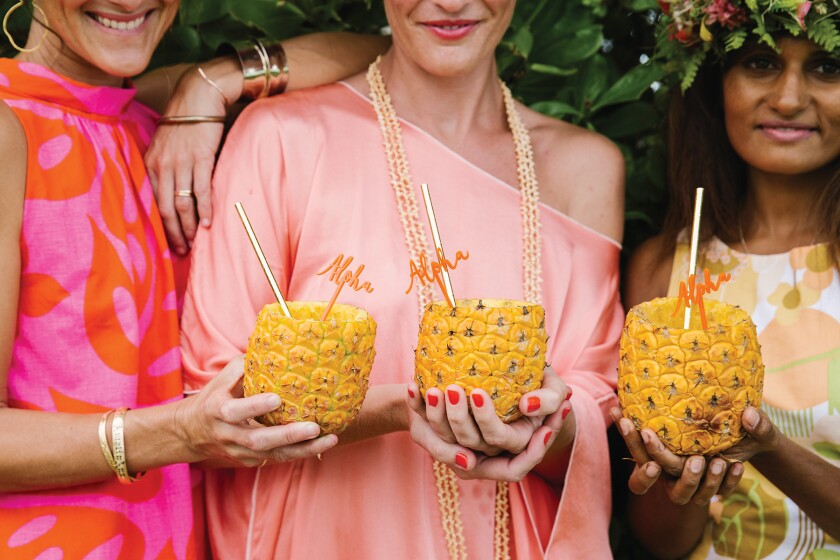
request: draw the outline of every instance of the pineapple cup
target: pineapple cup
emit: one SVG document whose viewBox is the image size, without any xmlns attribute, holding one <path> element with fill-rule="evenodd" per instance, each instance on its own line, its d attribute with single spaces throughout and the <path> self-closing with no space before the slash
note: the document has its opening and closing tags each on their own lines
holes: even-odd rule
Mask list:
<svg viewBox="0 0 840 560">
<path fill-rule="evenodd" d="M 256 326 L 249 340 L 245 363 L 244 390 L 246 396 L 267 392 L 277 393 L 282 399 L 280 408 L 256 419 L 264 425 L 273 425 L 304 421 L 318 422 L 324 435 L 343 431 L 357 416 L 369 385 L 369 375 L 375 356 L 374 346 L 376 323 L 363 309 L 341 304 L 334 304 L 326 321 L 319 320 L 327 304 L 322 302 L 288 302 L 292 318 L 286 317 L 278 303 L 266 305 L 258 315 Z"/>
<path fill-rule="evenodd" d="M 763 385 L 764 369 L 755 327 L 749 315 L 740 308 L 722 302 L 704 300 L 708 329 L 702 329 L 697 307 L 692 309 L 690 329 L 683 329 L 683 310 L 672 317 L 677 301 L 674 297 L 653 299 L 629 310 L 620 343 L 618 394 L 624 417 L 632 419 L 637 429 L 651 428 L 669 449 L 677 455 L 716 454 L 732 446 L 744 437 L 741 422 L 742 411 L 748 406 L 760 406 Z"/>
<path fill-rule="evenodd" d="M 424 398 L 428 388 L 436 387 L 443 391 L 450 384 L 460 385 L 468 396 L 474 387 L 484 389 L 492 399 L 497 415 L 505 422 L 512 422 L 522 416 L 518 404 L 523 394 L 540 388 L 546 363 L 547 336 L 544 325 L 544 309 L 539 305 L 518 301 L 486 299 L 456 300 L 456 307 L 452 308 L 445 302 L 436 302 L 428 305 L 421 320 L 417 347 L 415 351 L 415 379 Z"/>
</svg>

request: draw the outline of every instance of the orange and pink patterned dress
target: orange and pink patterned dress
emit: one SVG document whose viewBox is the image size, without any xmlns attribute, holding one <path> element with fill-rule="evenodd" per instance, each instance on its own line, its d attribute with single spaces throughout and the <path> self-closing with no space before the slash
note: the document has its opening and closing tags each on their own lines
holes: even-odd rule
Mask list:
<svg viewBox="0 0 840 560">
<path fill-rule="evenodd" d="M 22 264 L 18 320 L 8 381 L 9 407 L 75 413 L 96 413 L 123 406 L 137 408 L 180 399 L 183 391 L 178 343 L 178 314 L 172 264 L 143 159 L 156 115 L 133 100 L 135 90 L 92 86 L 74 82 L 36 64 L 0 58 L 0 100 L 11 107 L 25 130 L 28 146 L 27 176 L 20 245 Z M 0 494 L 0 558 L 184 559 L 196 556 L 189 466 L 182 464 L 155 470 L 133 485 L 123 486 L 115 478 L 78 487 L 13 494 Z"/>
</svg>

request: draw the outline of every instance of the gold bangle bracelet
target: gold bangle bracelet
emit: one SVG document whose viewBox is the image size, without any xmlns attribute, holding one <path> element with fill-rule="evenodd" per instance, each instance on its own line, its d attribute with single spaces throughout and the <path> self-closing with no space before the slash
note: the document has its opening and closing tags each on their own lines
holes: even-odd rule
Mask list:
<svg viewBox="0 0 840 560">
<path fill-rule="evenodd" d="M 98 434 L 100 446 L 104 457 L 108 465 L 114 472 L 116 474 L 118 473 L 116 464 L 107 439 L 107 426 L 108 418 L 116 411 L 110 410 L 103 414 L 98 426 Z"/>
<path fill-rule="evenodd" d="M 226 108 L 233 104 L 232 103 L 227 96 L 222 88 L 214 81 L 208 76 L 201 66 L 197 66 L 197 70 L 202 79 L 206 82 L 220 94 L 224 102 Z"/>
<path fill-rule="evenodd" d="M 229 43 L 221 45 L 217 52 L 219 55 L 235 54 L 240 63 L 243 75 L 242 99 L 253 100 L 281 93 L 285 90 L 288 82 L 289 72 L 286 53 L 281 43 L 275 43 L 266 47 L 260 40 L 255 39 L 235 45 Z"/>
<path fill-rule="evenodd" d="M 266 51 L 269 63 L 268 67 L 269 83 L 267 95 L 270 96 L 284 92 L 287 86 L 289 78 L 289 70 L 287 57 L 284 49 L 281 43 L 277 42 L 267 47 Z"/>
<path fill-rule="evenodd" d="M 188 124 L 209 123 L 226 123 L 226 116 L 211 116 L 189 115 L 186 116 L 165 116 L 158 120 L 158 125 Z"/>
<path fill-rule="evenodd" d="M 138 473 L 132 477 L 128 472 L 125 449 L 124 424 L 125 415 L 128 409 L 127 407 L 122 407 L 116 410 L 112 424 L 112 429 L 113 453 L 117 477 L 122 484 L 130 484 L 143 477 L 145 472 Z"/>
</svg>

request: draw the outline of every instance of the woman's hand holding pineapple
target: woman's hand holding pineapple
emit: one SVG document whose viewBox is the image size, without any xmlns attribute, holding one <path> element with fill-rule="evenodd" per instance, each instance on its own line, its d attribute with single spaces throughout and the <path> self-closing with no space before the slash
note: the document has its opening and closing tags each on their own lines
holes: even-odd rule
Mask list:
<svg viewBox="0 0 840 560">
<path fill-rule="evenodd" d="M 701 455 L 679 456 L 674 454 L 662 443 L 653 430 L 646 428 L 640 432 L 635 429 L 631 420 L 623 418 L 619 409 L 614 408 L 610 412 L 636 463 L 627 485 L 634 494 L 644 494 L 653 486 L 663 473 L 667 481 L 668 495 L 672 502 L 682 505 L 692 502 L 697 505 L 707 505 L 714 495 L 726 496 L 732 492 L 740 481 L 744 471 L 743 463 L 749 460 L 759 453 L 774 450 L 783 436 L 760 409 L 749 407 L 743 412 L 742 425 L 749 436 L 720 454 L 710 457 Z"/>
<path fill-rule="evenodd" d="M 572 391 L 549 366 L 545 371 L 542 388 L 522 395 L 518 406 L 524 417 L 506 425 L 498 416 L 489 395 L 482 389 L 473 389 L 468 397 L 463 388 L 454 384 L 446 387 L 446 395 L 439 388 L 429 388 L 424 402 L 416 383 L 409 384 L 407 400 L 410 410 L 408 416 L 409 430 L 415 442 L 428 451 L 436 460 L 454 467 L 455 474 L 464 479 L 480 478 L 513 481 L 519 481 L 544 459 L 549 449 L 565 450 L 574 439 L 575 425 L 571 404 L 567 402 Z"/>
<path fill-rule="evenodd" d="M 336 445 L 338 439 L 334 434 L 318 438 L 321 429 L 315 422 L 298 422 L 277 426 L 261 426 L 250 420 L 274 410 L 280 405 L 280 397 L 272 393 L 260 394 L 243 398 L 242 380 L 244 366 L 243 357 L 238 357 L 233 360 L 199 393 L 180 402 L 175 418 L 185 444 L 194 455 L 193 460 L 213 462 L 213 466 L 256 466 L 268 461 L 284 461 L 315 456 L 326 451 Z"/>
</svg>

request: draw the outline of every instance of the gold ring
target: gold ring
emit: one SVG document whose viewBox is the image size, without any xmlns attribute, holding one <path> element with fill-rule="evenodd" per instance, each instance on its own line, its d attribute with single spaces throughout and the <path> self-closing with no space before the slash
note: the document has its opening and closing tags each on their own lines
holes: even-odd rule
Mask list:
<svg viewBox="0 0 840 560">
<path fill-rule="evenodd" d="M 192 190 L 186 189 L 182 190 L 178 190 L 175 192 L 175 196 L 178 197 L 193 197 L 194 194 Z"/>
</svg>

